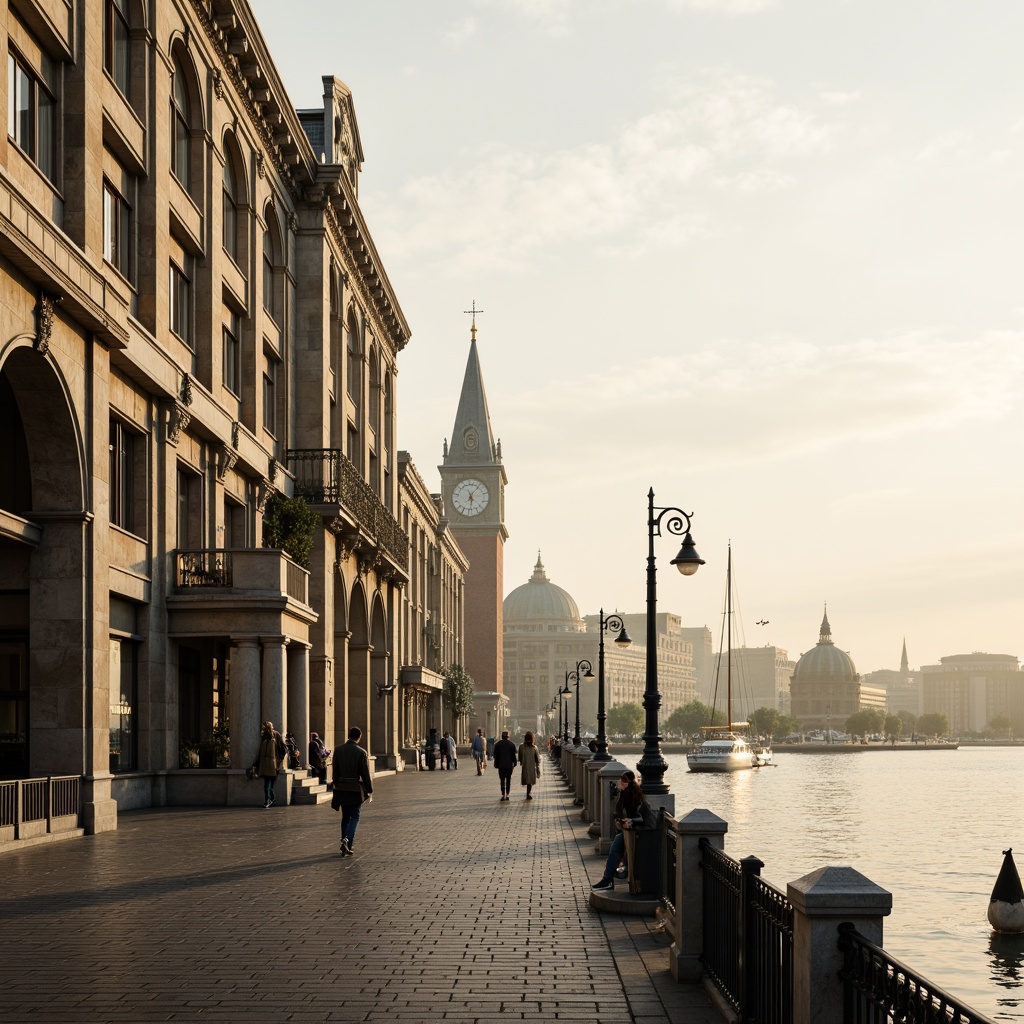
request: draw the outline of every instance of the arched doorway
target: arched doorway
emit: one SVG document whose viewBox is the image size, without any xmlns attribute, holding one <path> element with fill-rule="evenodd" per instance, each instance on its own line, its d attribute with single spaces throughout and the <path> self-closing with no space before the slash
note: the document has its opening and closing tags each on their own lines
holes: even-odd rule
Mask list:
<svg viewBox="0 0 1024 1024">
<path fill-rule="evenodd" d="M 380 595 L 378 591 L 373 597 L 370 634 L 372 647 L 371 662 L 371 682 L 373 691 L 371 740 L 367 750 L 376 758 L 378 770 L 394 766 L 393 757 L 395 750 L 393 736 L 396 724 L 397 693 L 389 674 L 389 656 L 386 619 Z"/>
<path fill-rule="evenodd" d="M 34 337 L 15 338 L 0 355 L 0 740 L 0 775 L 11 777 L 93 773 L 106 768 L 107 701 L 91 701 L 92 678 L 87 608 L 87 539 L 91 517 L 86 513 L 83 446 L 66 388 L 51 358 L 32 347 Z"/>
<path fill-rule="evenodd" d="M 349 604 L 349 627 L 347 691 L 348 728 L 357 727 L 362 730 L 365 744 L 369 744 L 370 710 L 370 661 L 372 650 L 369 633 L 366 592 L 358 580 L 352 588 Z"/>
</svg>

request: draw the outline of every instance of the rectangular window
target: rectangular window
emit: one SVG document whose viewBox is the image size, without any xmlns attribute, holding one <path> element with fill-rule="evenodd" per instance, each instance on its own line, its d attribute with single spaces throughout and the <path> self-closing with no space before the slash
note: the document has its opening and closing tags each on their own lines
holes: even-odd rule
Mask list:
<svg viewBox="0 0 1024 1024">
<path fill-rule="evenodd" d="M 144 499 L 145 469 L 145 437 L 131 430 L 119 420 L 111 418 L 109 438 L 109 518 L 111 524 L 140 536 L 144 535 L 145 511 Z"/>
<path fill-rule="evenodd" d="M 55 176 L 55 102 L 53 96 L 33 69 L 13 50 L 8 51 L 8 105 L 9 109 L 8 126 L 9 136 L 52 182 Z"/>
<path fill-rule="evenodd" d="M 109 670 L 110 692 L 109 719 L 109 768 L 111 772 L 135 770 L 137 763 L 137 750 L 135 722 L 137 683 L 137 644 L 130 640 L 112 637 L 110 641 L 110 661 Z"/>
<path fill-rule="evenodd" d="M 119 271 L 127 280 L 131 281 L 130 268 L 131 208 L 127 202 L 108 180 L 104 180 L 103 191 L 103 254 L 105 261 Z"/>
<path fill-rule="evenodd" d="M 172 332 L 192 348 L 192 340 L 190 326 L 190 280 L 183 270 L 172 261 L 170 265 L 169 278 L 169 325 Z"/>
<path fill-rule="evenodd" d="M 277 396 L 276 392 L 278 365 L 276 360 L 268 357 L 263 379 L 263 411 L 264 427 L 268 433 L 276 436 L 276 412 Z"/>
<path fill-rule="evenodd" d="M 223 343 L 222 368 L 223 384 L 237 397 L 240 393 L 240 319 L 238 314 L 231 313 L 223 328 Z"/>
<path fill-rule="evenodd" d="M 129 28 L 126 9 L 127 0 L 105 0 L 104 15 L 104 44 L 103 61 L 104 67 L 124 96 L 128 97 L 129 87 Z"/>
</svg>

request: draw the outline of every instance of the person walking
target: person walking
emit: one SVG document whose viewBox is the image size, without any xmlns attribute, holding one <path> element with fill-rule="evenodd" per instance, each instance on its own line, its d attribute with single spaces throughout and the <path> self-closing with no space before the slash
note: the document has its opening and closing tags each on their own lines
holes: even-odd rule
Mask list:
<svg viewBox="0 0 1024 1024">
<path fill-rule="evenodd" d="M 286 745 L 280 733 L 276 731 L 272 722 L 268 720 L 262 726 L 259 749 L 253 765 L 264 784 L 265 809 L 271 808 L 275 801 L 274 789 L 279 771 L 282 766 L 286 752 Z"/>
<path fill-rule="evenodd" d="M 348 741 L 334 752 L 333 767 L 334 794 L 331 805 L 336 809 L 341 809 L 341 840 L 340 849 L 342 857 L 354 855 L 354 839 L 360 816 L 362 803 L 372 801 L 372 783 L 366 751 L 357 744 L 362 734 L 358 727 L 352 727 L 348 734 Z"/>
<path fill-rule="evenodd" d="M 518 762 L 517 750 L 515 744 L 510 740 L 508 730 L 504 730 L 501 735 L 501 739 L 494 745 L 493 754 L 493 762 L 498 773 L 501 792 L 500 801 L 509 801 L 510 783 L 513 770 Z"/>
<path fill-rule="evenodd" d="M 520 746 L 518 752 L 518 758 L 521 765 L 521 784 L 527 788 L 525 800 L 532 800 L 532 789 L 541 774 L 541 765 L 539 749 L 535 746 L 533 732 L 527 731 L 524 736 L 524 741 Z"/>
<path fill-rule="evenodd" d="M 613 889 L 615 874 L 621 861 L 626 857 L 630 880 L 630 890 L 634 889 L 633 866 L 632 862 L 633 832 L 638 828 L 653 828 L 656 823 L 653 810 L 647 800 L 634 772 L 627 769 L 619 778 L 619 793 L 614 810 L 614 819 L 618 831 L 611 843 L 603 877 L 591 887 L 595 890 Z"/>
<path fill-rule="evenodd" d="M 482 729 L 478 728 L 471 742 L 471 747 L 477 770 L 477 776 L 482 775 L 484 770 L 486 753 L 486 744 L 483 735 Z"/>
<path fill-rule="evenodd" d="M 457 769 L 457 759 L 456 744 L 453 736 L 446 730 L 442 737 L 442 752 L 446 769 L 451 770 Z"/>
</svg>

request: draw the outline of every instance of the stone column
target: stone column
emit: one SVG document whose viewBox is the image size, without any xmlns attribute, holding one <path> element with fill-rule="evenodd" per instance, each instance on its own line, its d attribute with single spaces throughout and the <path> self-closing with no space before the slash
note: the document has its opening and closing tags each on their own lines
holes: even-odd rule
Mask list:
<svg viewBox="0 0 1024 1024">
<path fill-rule="evenodd" d="M 261 654 L 258 638 L 234 638 L 232 642 L 234 648 L 231 658 L 231 672 L 228 710 L 231 729 L 230 764 L 232 769 L 245 769 L 255 761 L 259 747 L 261 718 Z"/>
<path fill-rule="evenodd" d="M 587 834 L 594 838 L 600 837 L 599 810 L 599 771 L 605 762 L 597 761 L 592 759 L 587 761 L 585 765 L 586 781 L 586 800 L 582 816 L 583 820 L 591 823 Z"/>
<path fill-rule="evenodd" d="M 270 720 L 278 731 L 283 735 L 287 728 L 286 715 L 286 689 L 287 685 L 286 666 L 286 646 L 289 638 L 282 636 L 261 637 L 263 647 L 261 693 L 261 715 L 263 721 Z"/>
<path fill-rule="evenodd" d="M 310 645 L 300 641 L 291 640 L 287 650 L 287 714 L 288 728 L 294 735 L 299 751 L 300 764 L 306 765 L 310 733 L 309 714 L 309 657 Z"/>
<path fill-rule="evenodd" d="M 695 809 L 676 821 L 676 932 L 669 954 L 669 965 L 673 978 L 678 982 L 697 982 L 702 978 L 703 930 L 703 872 L 700 867 L 700 840 L 705 837 L 716 850 L 724 850 L 724 839 L 728 826 L 725 821 L 706 809 Z"/>
<path fill-rule="evenodd" d="M 844 922 L 852 922 L 860 934 L 880 947 L 883 941 L 883 918 L 892 911 L 892 895 L 850 867 L 823 867 L 790 883 L 786 894 L 793 907 L 793 1024 L 843 1024 L 843 984 L 839 977 L 844 958 L 838 944 L 838 926 Z"/>
</svg>

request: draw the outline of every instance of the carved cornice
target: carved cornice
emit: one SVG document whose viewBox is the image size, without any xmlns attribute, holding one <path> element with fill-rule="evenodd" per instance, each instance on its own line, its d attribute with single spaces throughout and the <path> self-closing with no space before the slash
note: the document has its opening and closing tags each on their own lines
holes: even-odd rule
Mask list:
<svg viewBox="0 0 1024 1024">
<path fill-rule="evenodd" d="M 187 428 L 191 420 L 191 414 L 185 405 L 176 400 L 170 400 L 164 403 L 165 417 L 165 441 L 174 447 L 179 443 L 181 432 Z"/>
<path fill-rule="evenodd" d="M 55 317 L 55 306 L 57 300 L 49 295 L 44 291 L 40 291 L 36 308 L 37 328 L 35 347 L 38 352 L 44 356 L 48 353 L 51 341 Z"/>
</svg>

